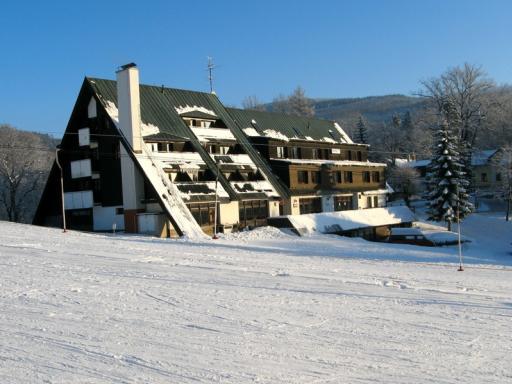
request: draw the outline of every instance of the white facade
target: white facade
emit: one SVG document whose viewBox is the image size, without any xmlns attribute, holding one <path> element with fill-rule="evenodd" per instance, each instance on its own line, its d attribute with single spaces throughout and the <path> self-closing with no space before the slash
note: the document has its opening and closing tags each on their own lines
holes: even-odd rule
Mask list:
<svg viewBox="0 0 512 384">
<path fill-rule="evenodd" d="M 120 231 L 124 230 L 124 216 L 122 212 L 122 206 L 105 207 L 97 206 L 93 206 L 93 231 L 108 231 L 112 230 L 115 223 L 115 229 Z"/>
<path fill-rule="evenodd" d="M 121 144 L 120 150 L 121 160 L 122 193 L 123 191 L 123 205 L 125 210 L 139 209 L 143 207 L 141 202 L 144 192 L 144 183 L 142 175 L 136 167 L 132 159 Z"/>
</svg>

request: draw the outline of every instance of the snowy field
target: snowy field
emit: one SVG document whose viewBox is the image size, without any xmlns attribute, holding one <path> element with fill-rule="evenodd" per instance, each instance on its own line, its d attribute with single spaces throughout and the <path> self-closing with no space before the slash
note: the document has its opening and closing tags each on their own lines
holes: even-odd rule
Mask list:
<svg viewBox="0 0 512 384">
<path fill-rule="evenodd" d="M 85 234 L 0 222 L 0 383 L 412 383 L 512 383 L 512 226 L 493 214 L 472 215 L 463 226 L 463 233 L 474 240 L 465 246 L 466 272 L 456 272 L 457 247 L 429 248 L 392 244 L 388 245 L 332 236 L 293 237 L 269 228 L 201 242 L 140 237 Z"/>
</svg>

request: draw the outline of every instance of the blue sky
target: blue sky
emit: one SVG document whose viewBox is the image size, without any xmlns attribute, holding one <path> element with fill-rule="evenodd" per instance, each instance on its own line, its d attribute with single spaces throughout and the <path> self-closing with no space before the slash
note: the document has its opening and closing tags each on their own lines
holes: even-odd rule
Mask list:
<svg viewBox="0 0 512 384">
<path fill-rule="evenodd" d="M 261 101 L 269 101 L 280 93 L 288 94 L 300 83 L 310 97 L 356 97 L 397 93 L 410 94 L 419 89 L 419 80 L 438 75 L 449 67 L 468 62 L 480 65 L 499 83 L 512 83 L 512 1 L 363 0 L 359 1 L 265 1 L 150 1 L 27 1 L 3 2 L 0 17 L 1 64 L 0 69 L 0 123 L 8 123 L 22 129 L 51 133 L 59 137 L 64 130 L 84 76 L 112 78 L 118 65 L 135 61 L 141 70 L 141 82 L 195 90 L 208 90 L 206 58 L 211 55 L 217 65 L 215 72 L 215 88 L 220 98 L 229 105 L 239 105 L 245 96 L 256 95 Z"/>
</svg>

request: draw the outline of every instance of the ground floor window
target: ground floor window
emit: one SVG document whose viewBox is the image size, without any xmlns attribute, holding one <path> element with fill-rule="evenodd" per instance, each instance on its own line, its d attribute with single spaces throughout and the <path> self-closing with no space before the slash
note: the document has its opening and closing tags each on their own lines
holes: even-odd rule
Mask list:
<svg viewBox="0 0 512 384">
<path fill-rule="evenodd" d="M 335 196 L 334 199 L 334 210 L 337 211 L 351 210 L 353 209 L 352 204 L 352 196 Z"/>
<path fill-rule="evenodd" d="M 190 211 L 197 222 L 201 226 L 213 226 L 215 221 L 215 203 L 211 202 L 209 203 L 203 203 L 187 204 Z"/>
<path fill-rule="evenodd" d="M 378 196 L 374 196 L 373 200 L 374 200 L 373 208 L 374 207 L 379 207 L 379 201 Z"/>
<path fill-rule="evenodd" d="M 316 198 L 301 198 L 299 201 L 300 210 L 300 214 L 318 213 L 322 212 L 322 208 L 321 199 L 320 197 Z"/>
<path fill-rule="evenodd" d="M 268 200 L 250 200 L 248 201 L 239 201 L 239 221 L 241 227 L 252 227 L 265 224 L 259 221 L 261 221 L 266 219 L 268 216 Z"/>
</svg>

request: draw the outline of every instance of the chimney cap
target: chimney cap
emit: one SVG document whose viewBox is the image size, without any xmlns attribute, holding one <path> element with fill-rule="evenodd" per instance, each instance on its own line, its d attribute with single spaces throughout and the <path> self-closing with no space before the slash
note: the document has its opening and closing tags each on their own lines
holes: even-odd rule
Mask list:
<svg viewBox="0 0 512 384">
<path fill-rule="evenodd" d="M 130 68 L 137 67 L 137 65 L 133 62 L 123 65 L 120 66 L 118 71 L 122 71 Z"/>
</svg>

